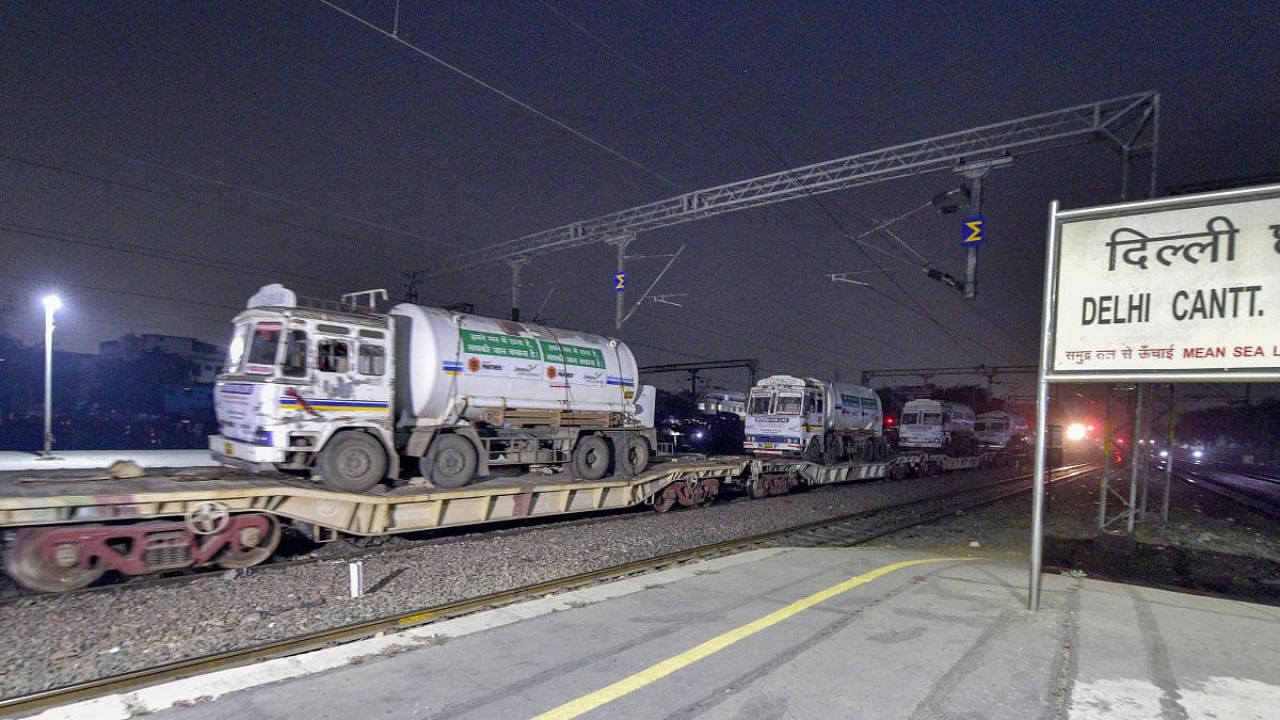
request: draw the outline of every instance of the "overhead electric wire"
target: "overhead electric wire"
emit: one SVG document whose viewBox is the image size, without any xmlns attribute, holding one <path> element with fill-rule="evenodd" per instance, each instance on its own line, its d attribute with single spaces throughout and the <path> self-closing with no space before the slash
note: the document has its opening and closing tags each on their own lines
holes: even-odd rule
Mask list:
<svg viewBox="0 0 1280 720">
<path fill-rule="evenodd" d="M 170 167 L 157 163 L 106 151 L 95 151 L 107 156 L 144 167 L 160 170 L 215 185 L 222 188 L 236 191 L 310 211 L 329 215 L 340 219 L 397 235 L 456 249 L 464 249 L 461 244 L 422 235 L 403 229 L 348 214 L 313 206 L 287 198 L 244 187 L 219 179 Z"/>
<path fill-rule="evenodd" d="M 572 134 L 614 157 L 619 159 L 674 188 L 681 189 L 676 182 L 639 162 L 519 99 L 470 73 L 405 40 L 396 33 L 389 32 L 374 24 L 326 0 L 319 0 L 320 3 L 356 21 L 451 71 L 481 86 L 514 104 Z"/>
<path fill-rule="evenodd" d="M 119 289 L 90 285 L 57 281 L 58 282 L 45 284 L 56 284 L 60 286 L 132 296 L 152 300 L 161 300 L 169 302 L 176 302 L 194 305 L 218 308 L 238 312 L 244 309 L 238 306 L 206 302 Z M 4 272 L 0 272 L 0 277 L 7 278 L 35 283 L 36 281 L 29 277 Z"/>
<path fill-rule="evenodd" d="M 326 287 L 342 290 L 348 289 L 321 278 L 292 271 L 215 259 L 175 252 L 154 249 L 128 242 L 111 240 L 35 226 L 0 221 L 0 231 L 42 239 L 52 240 L 110 251 L 189 265 L 202 266 L 217 270 L 235 272 L 255 277 L 274 277 L 282 275 L 304 280 Z"/>
<path fill-rule="evenodd" d="M 213 209 L 245 215 L 260 220 L 353 243 L 366 243 L 371 239 L 323 229 L 272 216 L 261 212 L 208 201 L 192 196 L 160 190 L 132 183 L 116 180 L 47 162 L 30 159 L 8 153 L 0 152 L 0 158 L 53 172 L 57 172 L 118 187 L 185 202 Z"/>
</svg>

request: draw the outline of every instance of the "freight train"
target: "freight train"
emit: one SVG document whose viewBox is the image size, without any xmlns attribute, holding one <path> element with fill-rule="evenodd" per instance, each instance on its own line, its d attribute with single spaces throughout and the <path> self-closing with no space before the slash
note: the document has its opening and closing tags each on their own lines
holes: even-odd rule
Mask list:
<svg viewBox="0 0 1280 720">
<path fill-rule="evenodd" d="M 635 360 L 624 343 L 601 336 L 406 304 L 379 313 L 373 306 L 373 292 L 332 305 L 302 303 L 291 291 L 275 284 L 263 288 L 236 319 L 229 363 L 215 390 L 220 433 L 210 439 L 212 454 L 229 467 L 198 478 L 182 475 L 118 479 L 46 479 L 36 484 L 0 475 L 0 512 L 5 571 L 21 585 L 45 592 L 87 587 L 108 571 L 139 575 L 209 566 L 245 568 L 272 558 L 286 525 L 320 543 L 346 536 L 373 536 L 648 505 L 658 511 L 708 504 L 729 487 L 756 499 L 795 488 L 859 480 L 894 480 L 1000 462 L 998 452 L 953 456 L 923 450 L 891 452 L 883 439 L 881 401 L 871 389 L 778 375 L 751 390 L 752 455 L 654 457 L 653 388 L 638 386 Z M 471 483 L 502 465 L 536 471 Z"/>
</svg>

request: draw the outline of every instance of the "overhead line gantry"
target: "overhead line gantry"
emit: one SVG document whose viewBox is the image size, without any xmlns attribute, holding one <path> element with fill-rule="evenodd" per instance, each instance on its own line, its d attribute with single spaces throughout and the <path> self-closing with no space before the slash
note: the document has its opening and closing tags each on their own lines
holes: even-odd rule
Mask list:
<svg viewBox="0 0 1280 720">
<path fill-rule="evenodd" d="M 890 180 L 948 170 L 972 176 L 975 171 L 1014 155 L 1097 141 L 1111 143 L 1123 156 L 1121 199 L 1127 199 L 1130 181 L 1130 162 L 1136 158 L 1149 157 L 1149 196 L 1154 196 L 1157 178 L 1160 95 L 1154 90 L 992 124 L 703 189 L 532 234 L 448 258 L 424 271 L 423 277 L 438 277 L 505 261 L 512 270 L 513 317 L 518 317 L 519 271 L 532 257 L 582 246 L 607 243 L 617 246 L 618 273 L 625 271 L 626 250 L 638 233 L 737 211 Z"/>
</svg>

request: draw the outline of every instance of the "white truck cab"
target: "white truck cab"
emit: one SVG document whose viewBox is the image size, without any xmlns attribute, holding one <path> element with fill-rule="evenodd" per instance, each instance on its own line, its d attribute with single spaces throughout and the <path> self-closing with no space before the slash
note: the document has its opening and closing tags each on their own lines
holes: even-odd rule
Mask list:
<svg viewBox="0 0 1280 720">
<path fill-rule="evenodd" d="M 293 292 L 278 286 L 268 286 L 249 300 L 249 309 L 237 316 L 226 368 L 216 383 L 214 398 L 220 434 L 211 438 L 211 449 L 222 462 L 257 469 L 264 467 L 307 469 L 317 449 L 326 447 L 335 431 L 357 430 L 341 439 L 343 447 L 320 456 L 323 462 L 343 464 L 342 472 L 325 472 L 325 476 L 395 475 L 398 463 L 393 436 L 394 325 L 382 314 L 361 311 L 350 296 L 332 309 L 299 307 Z"/>
</svg>

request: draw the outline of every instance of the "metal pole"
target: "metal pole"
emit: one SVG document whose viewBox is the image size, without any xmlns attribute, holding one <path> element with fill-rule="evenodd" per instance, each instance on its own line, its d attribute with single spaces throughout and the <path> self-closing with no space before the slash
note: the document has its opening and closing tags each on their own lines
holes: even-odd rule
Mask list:
<svg viewBox="0 0 1280 720">
<path fill-rule="evenodd" d="M 1048 401 L 1048 383 L 1046 379 L 1050 365 L 1049 351 L 1053 317 L 1057 243 L 1056 222 L 1058 203 L 1055 199 L 1051 203 L 1048 228 L 1048 244 L 1046 255 L 1040 364 L 1037 391 L 1036 441 L 1033 476 L 1032 536 L 1028 601 L 1028 608 L 1032 611 L 1039 610 L 1042 563 L 1044 490 L 1045 486 L 1046 444 Z"/>
<path fill-rule="evenodd" d="M 1167 523 L 1170 497 L 1172 466 L 1174 462 L 1174 454 L 1173 450 L 1175 438 L 1175 400 L 1174 395 L 1175 385 L 1171 383 L 1169 395 L 1169 411 L 1166 444 L 1166 456 L 1164 489 L 1161 506 L 1161 523 Z"/>
<path fill-rule="evenodd" d="M 1139 506 L 1140 517 L 1146 522 L 1148 511 L 1148 501 L 1150 490 L 1150 464 L 1152 453 L 1152 447 L 1151 425 L 1152 417 L 1155 413 L 1155 384 L 1150 384 L 1147 389 L 1147 411 L 1143 428 L 1144 439 L 1148 442 L 1144 444 L 1143 460 L 1139 469 L 1141 477 L 1141 500 Z"/>
<path fill-rule="evenodd" d="M 616 272 L 620 274 L 625 272 L 626 264 L 626 253 L 629 245 L 634 236 L 625 236 L 615 241 L 617 252 L 617 268 Z M 626 308 L 626 292 L 624 288 L 615 292 L 616 296 L 615 324 L 617 328 L 621 328 Z"/>
<path fill-rule="evenodd" d="M 971 244 L 967 249 L 966 272 L 966 280 L 963 293 L 965 298 L 972 299 L 976 297 L 977 289 L 976 275 L 977 271 L 978 247 Z M 971 209 L 972 216 L 981 215 L 982 182 L 985 169 L 980 173 L 969 175 L 972 182 Z"/>
<path fill-rule="evenodd" d="M 43 458 L 52 458 L 52 446 L 53 442 L 52 425 L 52 343 L 54 327 L 53 315 L 56 308 L 55 303 L 46 298 L 45 303 L 45 371 L 44 396 L 44 433 Z"/>
<path fill-rule="evenodd" d="M 511 319 L 514 321 L 520 321 L 520 310 L 519 312 L 520 298 L 521 270 L 527 260 L 523 258 L 514 258 L 509 261 L 512 279 L 511 284 Z"/>
<path fill-rule="evenodd" d="M 1111 462 L 1111 453 L 1113 438 L 1113 433 L 1111 421 L 1111 403 L 1113 386 L 1108 384 L 1107 389 L 1104 420 L 1104 442 L 1103 446 L 1104 456 L 1103 470 L 1100 483 L 1100 494 L 1098 524 L 1098 532 L 1104 532 L 1106 523 L 1106 512 L 1109 489 L 1108 485 Z"/>
<path fill-rule="evenodd" d="M 1128 198 L 1128 190 L 1130 174 L 1131 153 L 1126 145 L 1122 153 L 1122 185 L 1120 195 L 1120 201 L 1126 201 Z"/>
<path fill-rule="evenodd" d="M 1156 93 L 1152 101 L 1153 109 L 1153 121 L 1152 130 L 1149 198 L 1155 198 L 1157 194 L 1157 185 L 1159 128 L 1160 108 L 1160 94 Z"/>
<path fill-rule="evenodd" d="M 1138 436 L 1141 431 L 1143 415 L 1143 387 L 1140 383 L 1135 386 L 1135 394 L 1134 437 L 1130 443 L 1131 451 L 1131 477 L 1127 514 L 1127 533 L 1132 534 L 1134 530 L 1135 518 L 1134 512 L 1137 499 L 1137 490 L 1138 468 L 1141 454 L 1140 450 L 1142 446 L 1138 441 Z"/>
</svg>

